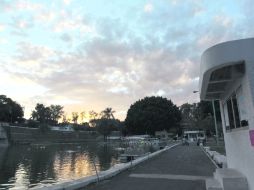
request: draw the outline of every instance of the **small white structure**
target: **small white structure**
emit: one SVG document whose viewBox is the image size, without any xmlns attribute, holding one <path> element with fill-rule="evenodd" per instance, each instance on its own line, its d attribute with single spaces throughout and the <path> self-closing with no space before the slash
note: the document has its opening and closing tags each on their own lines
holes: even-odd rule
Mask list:
<svg viewBox="0 0 254 190">
<path fill-rule="evenodd" d="M 74 131 L 73 127 L 71 125 L 67 125 L 65 126 L 52 126 L 51 129 L 53 131 L 61 131 L 70 132 Z"/>
<path fill-rule="evenodd" d="M 187 137 L 188 140 L 192 142 L 198 140 L 198 139 L 203 140 L 205 139 L 205 132 L 202 130 L 191 130 L 187 131 L 184 131 L 184 137 Z"/>
<path fill-rule="evenodd" d="M 198 139 L 203 140 L 205 139 L 205 131 L 197 131 L 191 130 L 193 131 L 189 130 L 191 131 L 185 131 L 183 132 L 183 136 L 187 138 L 188 140 L 192 142 L 198 140 Z"/>
<path fill-rule="evenodd" d="M 125 143 L 131 145 L 141 144 L 152 145 L 159 145 L 159 139 L 155 138 L 152 138 L 148 135 L 136 135 L 134 136 L 130 136 L 122 138 L 124 144 Z"/>
<path fill-rule="evenodd" d="M 228 167 L 240 172 L 247 178 L 249 189 L 254 190 L 254 108 L 254 38 L 246 39 L 226 42 L 214 46 L 206 50 L 203 54 L 201 60 L 200 85 L 200 96 L 201 100 L 220 100 L 220 106 L 225 143 Z"/>
</svg>

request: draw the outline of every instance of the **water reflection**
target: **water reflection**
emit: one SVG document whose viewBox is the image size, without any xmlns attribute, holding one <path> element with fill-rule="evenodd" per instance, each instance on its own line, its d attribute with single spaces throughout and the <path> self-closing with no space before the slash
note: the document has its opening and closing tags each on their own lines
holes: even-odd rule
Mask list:
<svg viewBox="0 0 254 190">
<path fill-rule="evenodd" d="M 118 156 L 113 147 L 109 145 L 102 145 L 94 143 L 89 143 L 82 145 L 62 145 L 40 146 L 13 146 L 6 149 L 0 149 L 0 189 L 25 189 L 43 184 L 50 184 L 78 178 L 95 174 L 93 160 L 96 164 L 98 171 L 105 170 L 107 169 L 117 162 L 117 158 Z"/>
</svg>

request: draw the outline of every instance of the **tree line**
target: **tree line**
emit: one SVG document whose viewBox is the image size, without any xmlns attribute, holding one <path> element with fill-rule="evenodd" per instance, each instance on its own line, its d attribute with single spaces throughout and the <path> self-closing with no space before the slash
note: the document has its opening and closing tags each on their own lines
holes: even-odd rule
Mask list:
<svg viewBox="0 0 254 190">
<path fill-rule="evenodd" d="M 13 123 L 14 122 L 21 122 L 25 119 L 23 119 L 24 114 L 23 107 L 22 109 L 21 105 L 4 95 L 0 95 L 0 121 L 5 122 Z"/>
<path fill-rule="evenodd" d="M 181 123 L 182 121 L 183 126 L 198 130 L 205 130 L 207 135 L 210 136 L 215 133 L 214 112 L 213 114 L 212 102 L 206 101 L 199 101 L 201 102 L 191 104 L 187 103 L 184 104 L 180 106 L 180 108 L 182 119 Z M 215 111 L 217 122 L 219 133 L 222 133 L 221 116 L 220 110 L 219 101 L 214 101 L 215 107 Z"/>
<path fill-rule="evenodd" d="M 190 104 L 186 103 L 178 107 L 172 101 L 165 98 L 152 96 L 153 97 L 146 97 L 133 103 L 128 110 L 125 121 L 122 122 L 114 117 L 115 111 L 109 107 L 98 113 L 93 110 L 86 112 L 87 111 L 77 112 L 72 112 L 71 118 L 67 118 L 67 115 L 64 111 L 64 107 L 60 105 L 54 105 L 46 106 L 40 103 L 37 104 L 31 114 L 31 118 L 24 124 L 29 127 L 38 127 L 47 128 L 48 126 L 72 124 L 75 130 L 96 130 L 102 134 L 105 138 L 114 130 L 120 130 L 124 135 L 145 134 L 154 135 L 156 131 L 166 130 L 180 135 L 182 130 L 187 127 L 197 129 L 202 129 L 208 131 L 208 133 L 213 133 L 214 131 L 213 113 L 211 103 L 202 101 L 197 103 Z M 12 123 L 24 123 L 24 111 L 20 104 L 12 100 L 4 95 L 0 95 L 0 121 Z M 216 102 L 217 117 L 220 121 L 219 105 Z"/>
</svg>

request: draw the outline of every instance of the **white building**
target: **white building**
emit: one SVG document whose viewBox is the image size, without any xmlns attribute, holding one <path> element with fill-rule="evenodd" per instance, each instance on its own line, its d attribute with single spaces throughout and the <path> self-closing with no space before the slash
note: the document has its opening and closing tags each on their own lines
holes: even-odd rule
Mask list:
<svg viewBox="0 0 254 190">
<path fill-rule="evenodd" d="M 249 187 L 249 189 L 254 190 L 254 38 L 246 39 L 226 42 L 214 46 L 206 50 L 203 54 L 201 60 L 200 85 L 200 98 L 203 100 L 220 100 L 220 105 L 225 143 L 228 168 L 232 168 L 246 176 Z"/>
<path fill-rule="evenodd" d="M 67 125 L 65 126 L 52 126 L 51 129 L 53 131 L 57 131 L 70 132 L 74 131 L 73 127 L 71 125 Z"/>
<path fill-rule="evenodd" d="M 184 137 L 187 137 L 188 140 L 192 142 L 197 140 L 199 139 L 204 140 L 205 138 L 205 132 L 202 130 L 187 130 L 189 131 L 184 131 Z"/>
</svg>

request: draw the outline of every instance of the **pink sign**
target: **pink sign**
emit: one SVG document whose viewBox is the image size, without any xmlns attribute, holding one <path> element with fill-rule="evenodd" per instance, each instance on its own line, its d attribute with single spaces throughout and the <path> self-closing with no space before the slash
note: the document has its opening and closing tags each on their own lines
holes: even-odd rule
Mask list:
<svg viewBox="0 0 254 190">
<path fill-rule="evenodd" d="M 250 130 L 249 132 L 250 136 L 251 145 L 254 146 L 254 130 Z"/>
</svg>

